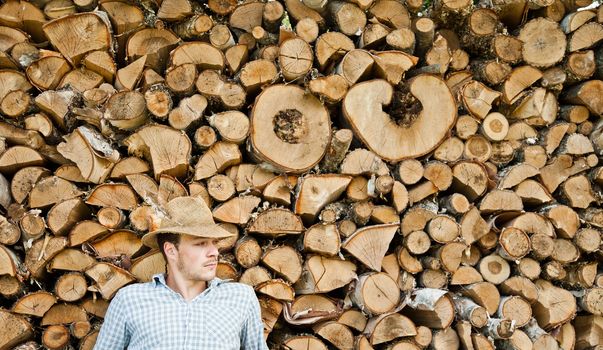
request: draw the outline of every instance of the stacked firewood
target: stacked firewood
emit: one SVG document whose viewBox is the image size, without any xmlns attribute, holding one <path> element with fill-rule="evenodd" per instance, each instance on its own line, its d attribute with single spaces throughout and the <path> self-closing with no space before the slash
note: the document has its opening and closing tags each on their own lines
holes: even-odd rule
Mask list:
<svg viewBox="0 0 603 350">
<path fill-rule="evenodd" d="M 209 0 L 5 0 L 0 7 L 0 348 L 92 349 L 111 297 L 126 284 L 147 281 L 166 267 L 160 252 L 143 247 L 139 237 L 159 224 L 165 204 L 175 197 L 196 196 L 211 207 L 215 220 L 236 235 L 222 242 L 218 276 L 253 285 L 260 301 L 267 340 L 271 348 L 300 349 L 591 349 L 603 344 L 602 197 L 603 167 L 598 164 L 603 148 L 603 9 L 589 0 L 405 0 L 305 0 L 263 1 Z"/>
</svg>

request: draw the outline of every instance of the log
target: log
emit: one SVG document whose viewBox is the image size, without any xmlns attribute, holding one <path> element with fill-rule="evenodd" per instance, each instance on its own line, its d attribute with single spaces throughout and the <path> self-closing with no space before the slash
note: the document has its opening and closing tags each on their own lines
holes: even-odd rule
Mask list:
<svg viewBox="0 0 603 350">
<path fill-rule="evenodd" d="M 603 319 L 599 316 L 590 315 L 592 316 L 577 316 L 575 321 L 576 335 L 576 348 L 579 349 L 586 349 L 586 348 L 598 345 L 601 335 L 599 327 Z"/>
<path fill-rule="evenodd" d="M 554 286 L 550 282 L 543 280 L 538 280 L 535 282 L 539 290 L 538 301 L 533 306 L 534 316 L 543 329 L 549 329 L 564 323 L 576 313 L 576 300 L 570 292 Z"/>
<path fill-rule="evenodd" d="M 348 283 L 353 279 L 357 277 L 356 272 L 356 265 L 349 261 L 344 261 L 334 258 L 328 258 L 317 255 L 311 255 L 304 263 L 301 277 L 295 285 L 295 291 L 300 294 L 325 293 L 343 286 Z"/>
<path fill-rule="evenodd" d="M 417 333 L 414 323 L 408 318 L 398 313 L 391 313 L 387 314 L 383 314 L 377 317 L 374 317 L 369 320 L 363 332 L 368 335 L 368 339 L 372 346 L 390 341 L 400 337 L 404 337 L 415 336 Z"/>
<path fill-rule="evenodd" d="M 405 145 L 392 145 L 388 147 L 380 146 L 374 135 L 380 135 L 367 124 L 362 121 L 363 115 L 378 115 L 383 121 L 393 117 L 381 110 L 380 104 L 389 104 L 394 93 L 389 85 L 379 79 L 363 84 L 359 84 L 350 90 L 343 101 L 344 114 L 354 130 L 369 148 L 383 159 L 395 161 L 421 155 L 434 149 L 441 141 L 438 131 L 434 130 L 433 136 L 419 148 L 409 147 Z M 415 136 L 414 128 L 420 130 L 428 115 L 436 112 L 443 122 L 436 124 L 443 126 L 442 130 L 450 128 L 457 114 L 447 107 L 453 104 L 449 91 L 438 79 L 426 76 L 415 77 L 410 84 L 409 91 L 399 97 L 406 96 L 407 101 L 403 102 L 411 106 L 415 99 L 420 100 L 424 110 L 420 113 L 406 113 L 398 111 L 400 115 L 396 115 L 396 110 L 403 107 L 394 105 L 390 107 L 394 118 L 398 118 L 400 123 L 407 127 L 393 126 L 381 136 L 391 140 L 411 139 Z M 426 90 L 422 90 L 428 85 L 437 90 L 431 92 L 442 96 L 441 100 L 445 102 L 437 108 L 442 108 L 437 113 L 435 109 L 431 110 L 427 99 Z M 370 93 L 381 90 L 384 94 L 382 99 Z"/>
<path fill-rule="evenodd" d="M 251 116 L 250 136 L 253 153 L 260 159 L 269 163 L 278 169 L 296 172 L 301 172 L 314 166 L 325 153 L 331 133 L 330 128 L 325 121 L 328 115 L 326 109 L 320 105 L 317 99 L 304 95 L 303 90 L 290 86 L 281 86 L 275 85 L 263 91 L 258 97 Z M 270 127 L 268 135 L 260 131 L 266 129 L 261 127 L 276 117 L 276 122 L 283 131 L 275 132 Z M 286 101 L 291 105 L 287 107 L 277 105 L 282 101 Z M 277 149 L 285 151 L 281 154 L 275 153 Z M 315 132 L 309 133 L 310 128 Z M 297 156 L 291 157 L 292 153 Z"/>
<path fill-rule="evenodd" d="M 313 327 L 314 332 L 326 340 L 337 348 L 343 350 L 349 350 L 353 349 L 353 335 L 350 329 L 346 326 L 342 324 L 338 323 L 334 321 L 328 321 L 317 325 Z"/>
<path fill-rule="evenodd" d="M 198 41 L 192 41 L 179 46 L 171 52 L 169 64 L 171 66 L 176 66 L 188 63 L 194 63 L 198 70 L 214 70 L 212 69 L 220 70 L 224 68 L 225 62 L 225 56 L 220 50 L 207 43 Z"/>
<path fill-rule="evenodd" d="M 216 101 L 228 109 L 239 109 L 245 103 L 246 94 L 243 88 L 238 84 L 227 81 L 216 70 L 206 69 L 199 74 L 195 84 L 198 92 L 211 100 L 212 99 Z"/>
<path fill-rule="evenodd" d="M 78 127 L 65 142 L 57 146 L 57 151 L 67 158 L 76 163 L 84 179 L 94 183 L 101 183 L 107 178 L 113 166 L 119 159 L 119 154 L 117 150 L 113 149 L 109 143 L 98 133 L 92 129 L 84 127 Z M 86 148 L 86 152 L 81 151 Z"/>
<path fill-rule="evenodd" d="M 59 299 L 68 302 L 74 302 L 80 300 L 85 294 L 87 290 L 87 283 L 85 278 L 82 274 L 73 272 L 75 273 L 71 273 L 63 275 L 56 281 L 54 289 L 55 293 Z"/>
<path fill-rule="evenodd" d="M 304 40 L 297 38 L 291 38 L 281 43 L 279 49 L 279 65 L 284 78 L 288 81 L 297 79 L 308 73 L 311 67 L 313 53 L 311 48 Z"/>
<path fill-rule="evenodd" d="M 464 288 L 467 288 L 461 293 L 471 298 L 476 303 L 481 306 L 485 307 L 489 315 L 493 315 L 499 307 L 500 301 L 500 294 L 497 288 L 492 284 L 488 282 L 479 282 L 468 286 Z"/>
<path fill-rule="evenodd" d="M 309 228 L 304 232 L 303 243 L 303 250 L 309 252 L 320 254 L 324 256 L 335 256 L 340 250 L 340 236 L 336 224 L 329 224 L 325 225 L 321 224 L 316 224 Z"/>
<path fill-rule="evenodd" d="M 134 281 L 136 279 L 130 273 L 120 268 L 108 263 L 97 263 L 85 271 L 85 274 L 92 279 L 95 283 L 88 288 L 89 290 L 99 292 L 103 298 L 107 300 L 111 299 L 118 290 L 125 285 Z"/>
<path fill-rule="evenodd" d="M 291 283 L 295 283 L 300 279 L 302 272 L 302 259 L 293 247 L 284 245 L 285 246 L 267 248 L 262 256 L 261 261 L 270 269 Z"/>
<path fill-rule="evenodd" d="M 347 251 L 367 266 L 375 271 L 381 271 L 381 263 L 389 245 L 389 244 L 398 228 L 398 224 L 387 224 L 383 225 L 369 226 L 358 230 L 342 244 L 342 248 Z M 366 247 L 370 247 L 369 251 Z"/>
<path fill-rule="evenodd" d="M 554 349 L 558 349 L 558 344 L 554 338 L 542 329 L 534 318 L 532 318 L 529 324 L 524 328 L 526 333 L 532 342 L 534 346 L 544 346 L 548 348 Z"/>
<path fill-rule="evenodd" d="M 344 97 L 347 92 L 349 86 L 347 80 L 339 74 L 334 75 L 330 75 L 323 77 L 319 77 L 310 81 L 309 85 L 309 89 L 323 99 L 328 103 L 336 103 L 341 101 Z M 333 138 L 337 137 L 335 133 Z M 341 130 L 347 130 L 346 128 Z"/>
<path fill-rule="evenodd" d="M 28 340 L 33 337 L 33 330 L 31 324 L 22 317 L 13 314 L 6 310 L 0 310 L 0 324 L 3 329 L 7 330 L 3 335 L 0 341 L 0 347 L 8 349 Z"/>
<path fill-rule="evenodd" d="M 522 29 L 518 38 L 524 43 L 522 47 L 522 55 L 525 61 L 530 64 L 537 67 L 549 67 L 560 61 L 563 57 L 566 46 L 566 39 L 564 34 L 558 24 L 550 20 L 542 18 L 534 20 L 527 23 Z M 546 55 L 541 54 L 546 51 Z"/>
<path fill-rule="evenodd" d="M 359 49 L 355 49 L 348 52 L 343 58 L 340 63 L 336 68 L 335 72 L 344 77 L 349 85 L 353 85 L 357 82 L 364 80 L 369 76 L 373 69 L 375 62 L 374 58 L 370 55 L 368 51 Z"/>
<path fill-rule="evenodd" d="M 257 59 L 259 60 L 254 60 L 245 64 L 241 69 L 239 78 L 247 93 L 257 93 L 260 89 L 276 80 L 278 74 L 276 65 L 271 61 L 264 59 Z"/>
<path fill-rule="evenodd" d="M 71 64 L 77 64 L 81 60 L 83 55 L 89 52 L 97 50 L 105 50 L 109 48 L 111 40 L 109 29 L 106 23 L 97 15 L 93 13 L 83 13 L 63 17 L 45 24 L 42 29 L 51 42 Z M 71 27 L 77 27 L 86 28 L 85 37 L 90 39 L 86 40 L 83 37 L 78 37 L 74 31 L 68 29 Z"/>
<path fill-rule="evenodd" d="M 416 323 L 415 324 L 437 329 L 445 329 L 449 327 L 453 320 L 454 316 L 454 304 L 451 297 L 443 290 L 426 288 L 416 290 L 412 293 L 411 298 L 407 305 L 413 310 L 405 314 Z"/>
<path fill-rule="evenodd" d="M 371 272 L 359 276 L 358 281 L 351 295 L 352 300 L 356 306 L 370 315 L 380 315 L 394 310 L 398 305 L 400 301 L 400 292 L 394 280 L 387 274 L 379 272 Z"/>
<path fill-rule="evenodd" d="M 240 224 L 246 224 L 250 219 L 251 213 L 260 203 L 261 199 L 255 196 L 250 195 L 246 196 L 236 197 L 229 200 L 214 208 L 213 213 L 214 218 L 222 222 Z"/>
<path fill-rule="evenodd" d="M 487 324 L 488 318 L 488 314 L 487 310 L 483 307 L 476 304 L 469 298 L 461 297 L 455 297 L 453 298 L 455 310 L 462 319 L 469 322 L 471 326 L 479 328 L 483 327 Z"/>
<path fill-rule="evenodd" d="M 66 200 L 56 204 L 48 211 L 47 222 L 47 227 L 56 235 L 66 235 L 71 226 L 72 226 L 79 221 L 89 218 L 91 213 L 89 209 L 80 198 L 74 198 L 72 199 Z"/>
</svg>

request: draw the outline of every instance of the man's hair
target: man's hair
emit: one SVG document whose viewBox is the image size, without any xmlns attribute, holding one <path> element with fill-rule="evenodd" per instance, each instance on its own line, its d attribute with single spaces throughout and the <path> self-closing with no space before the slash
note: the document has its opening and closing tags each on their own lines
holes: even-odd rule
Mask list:
<svg viewBox="0 0 603 350">
<path fill-rule="evenodd" d="M 173 244 L 178 248 L 179 242 L 180 244 L 181 235 L 172 233 L 161 233 L 156 236 L 157 243 L 162 254 L 167 263 L 167 258 L 166 254 L 164 250 L 164 244 L 165 242 L 169 242 Z"/>
</svg>

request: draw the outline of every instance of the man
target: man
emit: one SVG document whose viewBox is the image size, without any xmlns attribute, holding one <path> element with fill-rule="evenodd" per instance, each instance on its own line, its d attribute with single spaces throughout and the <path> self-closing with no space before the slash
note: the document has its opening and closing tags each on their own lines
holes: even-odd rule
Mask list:
<svg viewBox="0 0 603 350">
<path fill-rule="evenodd" d="M 244 284 L 225 281 L 215 277 L 218 258 L 217 240 L 233 235 L 214 223 L 211 212 L 202 200 L 192 197 L 180 197 L 170 201 L 165 207 L 166 217 L 162 219 L 159 228 L 144 235 L 141 242 L 152 248 L 160 248 L 166 260 L 166 274 L 155 274 L 151 282 L 135 284 L 122 288 L 114 297 L 109 307 L 95 345 L 95 350 L 121 349 L 145 350 L 149 349 L 192 350 L 206 349 L 210 350 L 229 349 L 268 349 L 263 337 L 263 324 L 261 319 L 259 303 L 252 288 Z"/>
</svg>

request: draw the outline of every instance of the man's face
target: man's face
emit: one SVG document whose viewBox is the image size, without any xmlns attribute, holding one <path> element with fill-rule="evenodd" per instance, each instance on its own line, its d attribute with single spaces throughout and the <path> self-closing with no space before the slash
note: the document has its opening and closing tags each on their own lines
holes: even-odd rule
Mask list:
<svg viewBox="0 0 603 350">
<path fill-rule="evenodd" d="M 202 238 L 186 235 L 182 235 L 178 247 L 173 252 L 168 259 L 170 264 L 175 264 L 176 268 L 185 279 L 191 281 L 210 281 L 215 277 L 218 258 L 218 250 L 216 246 L 217 239 Z"/>
</svg>

